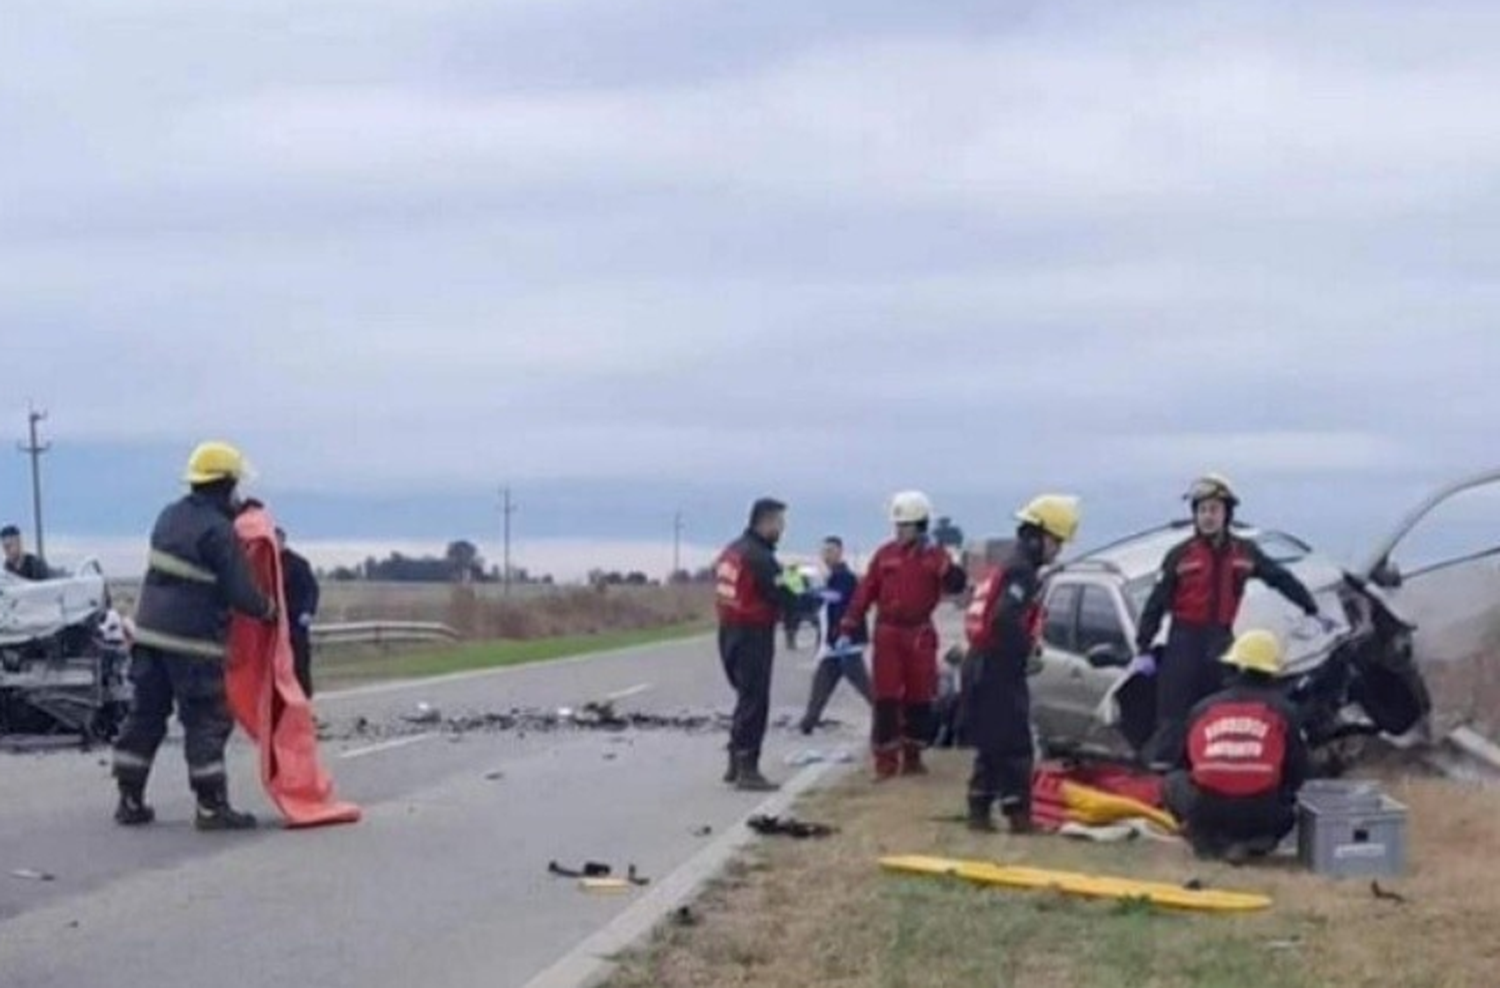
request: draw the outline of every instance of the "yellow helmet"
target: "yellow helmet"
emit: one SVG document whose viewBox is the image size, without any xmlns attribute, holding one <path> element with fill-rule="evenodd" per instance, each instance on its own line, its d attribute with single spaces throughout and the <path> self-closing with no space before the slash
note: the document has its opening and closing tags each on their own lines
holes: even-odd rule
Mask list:
<svg viewBox="0 0 1500 988">
<path fill-rule="evenodd" d="M 1256 672 L 1271 676 L 1279 674 L 1283 666 L 1283 648 L 1276 635 L 1269 631 L 1256 629 L 1246 632 L 1237 637 L 1229 651 L 1222 657 L 1221 661 L 1244 670 Z"/>
<path fill-rule="evenodd" d="M 1228 479 L 1221 474 L 1210 473 L 1197 478 L 1184 495 L 1184 499 L 1195 505 L 1200 501 L 1212 499 L 1221 499 L 1230 508 L 1238 505 L 1239 499 Z"/>
<path fill-rule="evenodd" d="M 1023 523 L 1037 526 L 1061 542 L 1069 542 L 1075 537 L 1080 521 L 1079 499 L 1070 495 L 1047 494 L 1036 497 L 1016 513 L 1016 518 Z"/>
<path fill-rule="evenodd" d="M 199 444 L 193 451 L 189 458 L 184 480 L 191 485 L 205 484 L 226 479 L 240 481 L 248 472 L 247 462 L 238 449 L 224 442 L 211 441 Z"/>
</svg>

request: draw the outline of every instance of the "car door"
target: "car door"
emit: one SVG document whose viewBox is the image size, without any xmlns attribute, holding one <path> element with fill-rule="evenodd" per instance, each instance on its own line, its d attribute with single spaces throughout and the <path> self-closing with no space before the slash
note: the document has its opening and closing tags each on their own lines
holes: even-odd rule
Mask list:
<svg viewBox="0 0 1500 988">
<path fill-rule="evenodd" d="M 1411 511 L 1371 555 L 1362 572 L 1393 603 L 1399 614 L 1416 625 L 1412 647 L 1418 662 L 1429 663 L 1471 659 L 1500 641 L 1500 469 L 1464 479 L 1438 490 Z"/>
<path fill-rule="evenodd" d="M 1134 655 L 1123 597 L 1114 586 L 1102 582 L 1084 586 L 1079 603 L 1076 633 L 1077 652 L 1081 663 L 1081 672 L 1070 679 L 1071 711 L 1076 712 L 1078 736 L 1093 745 L 1102 736 L 1098 713 L 1101 704 L 1123 674 Z"/>
<path fill-rule="evenodd" d="M 1049 582 L 1044 600 L 1046 616 L 1042 634 L 1041 670 L 1031 679 L 1032 719 L 1040 735 L 1050 742 L 1072 740 L 1077 734 L 1069 732 L 1068 685 L 1075 663 L 1077 607 L 1082 588 L 1077 583 L 1053 580 Z"/>
</svg>

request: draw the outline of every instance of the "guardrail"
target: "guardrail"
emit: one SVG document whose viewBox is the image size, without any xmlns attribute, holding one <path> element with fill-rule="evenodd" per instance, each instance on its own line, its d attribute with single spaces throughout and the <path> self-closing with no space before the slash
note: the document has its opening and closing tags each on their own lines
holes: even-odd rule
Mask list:
<svg viewBox="0 0 1500 988">
<path fill-rule="evenodd" d="M 373 645 L 453 641 L 459 640 L 462 636 L 449 626 L 439 623 L 429 622 L 368 621 L 367 622 L 325 623 L 313 625 L 310 631 L 313 642 L 322 645 Z"/>
</svg>

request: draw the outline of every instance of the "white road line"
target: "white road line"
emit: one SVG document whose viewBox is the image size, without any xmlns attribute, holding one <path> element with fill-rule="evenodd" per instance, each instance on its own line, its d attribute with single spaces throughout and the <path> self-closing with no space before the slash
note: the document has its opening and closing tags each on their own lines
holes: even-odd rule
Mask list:
<svg viewBox="0 0 1500 988">
<path fill-rule="evenodd" d="M 579 663 L 619 658 L 641 653 L 690 645 L 701 646 L 711 639 L 706 635 L 671 639 L 584 654 L 565 658 L 544 660 L 494 668 L 466 671 L 416 679 L 399 680 L 318 693 L 316 699 L 320 701 L 336 701 L 351 698 L 424 689 L 435 685 L 567 666 Z"/>
<path fill-rule="evenodd" d="M 341 753 L 339 757 L 343 759 L 352 759 L 405 747 L 437 737 L 436 731 L 427 733 L 398 738 L 361 748 L 350 749 Z"/>
<path fill-rule="evenodd" d="M 652 688 L 652 684 L 646 683 L 642 683 L 607 695 L 606 699 L 613 701 L 619 701 L 648 691 Z"/>
</svg>

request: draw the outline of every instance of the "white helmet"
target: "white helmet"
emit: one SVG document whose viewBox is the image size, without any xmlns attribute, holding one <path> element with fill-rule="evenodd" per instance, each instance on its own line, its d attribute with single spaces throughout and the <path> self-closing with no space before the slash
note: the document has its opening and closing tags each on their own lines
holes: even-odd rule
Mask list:
<svg viewBox="0 0 1500 988">
<path fill-rule="evenodd" d="M 890 519 L 895 524 L 916 524 L 928 521 L 932 513 L 932 505 L 928 496 L 919 491 L 902 491 L 892 498 L 890 509 Z"/>
</svg>

